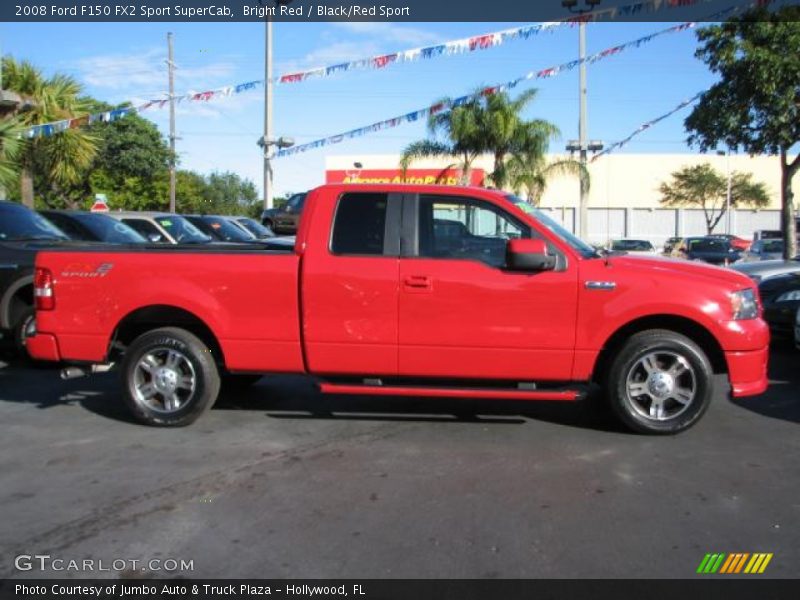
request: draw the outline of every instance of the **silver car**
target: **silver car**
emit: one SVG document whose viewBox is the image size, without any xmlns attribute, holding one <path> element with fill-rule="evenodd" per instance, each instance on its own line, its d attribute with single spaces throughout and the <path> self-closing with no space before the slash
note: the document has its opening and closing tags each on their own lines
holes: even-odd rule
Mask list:
<svg viewBox="0 0 800 600">
<path fill-rule="evenodd" d="M 212 238 L 200 231 L 197 227 L 181 216 L 170 213 L 143 211 L 139 212 L 129 211 L 114 211 L 106 214 L 126 224 L 138 232 L 152 243 L 163 244 L 202 244 L 211 242 Z"/>
<path fill-rule="evenodd" d="M 769 260 L 750 262 L 736 262 L 731 268 L 744 274 L 751 278 L 754 282 L 758 283 L 763 280 L 779 275 L 796 272 L 800 272 L 800 255 L 799 255 L 790 260 Z"/>
</svg>

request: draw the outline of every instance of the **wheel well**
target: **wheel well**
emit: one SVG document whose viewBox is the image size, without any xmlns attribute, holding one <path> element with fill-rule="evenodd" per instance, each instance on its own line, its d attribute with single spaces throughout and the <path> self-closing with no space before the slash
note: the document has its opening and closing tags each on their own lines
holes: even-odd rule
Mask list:
<svg viewBox="0 0 800 600">
<path fill-rule="evenodd" d="M 125 317 L 118 325 L 114 331 L 108 352 L 108 357 L 110 361 L 116 360 L 124 353 L 126 348 L 139 336 L 149 331 L 162 327 L 179 327 L 192 333 L 205 343 L 211 351 L 218 365 L 224 367 L 225 362 L 221 347 L 216 337 L 208 326 L 198 317 L 192 313 L 183 309 L 166 305 L 155 305 L 138 309 Z"/>
<path fill-rule="evenodd" d="M 26 284 L 16 290 L 9 300 L 7 310 L 7 321 L 12 328 L 22 312 L 26 309 L 32 307 L 34 303 L 33 288 L 33 284 Z"/>
<path fill-rule="evenodd" d="M 596 362 L 593 373 L 592 380 L 599 381 L 604 373 L 608 372 L 611 362 L 619 349 L 631 336 L 642 331 L 654 329 L 665 329 L 684 335 L 699 345 L 707 354 L 715 374 L 727 373 L 727 365 L 723 350 L 714 336 L 704 327 L 698 323 L 688 318 L 672 315 L 652 315 L 634 320 L 617 330 L 606 342 Z"/>
</svg>

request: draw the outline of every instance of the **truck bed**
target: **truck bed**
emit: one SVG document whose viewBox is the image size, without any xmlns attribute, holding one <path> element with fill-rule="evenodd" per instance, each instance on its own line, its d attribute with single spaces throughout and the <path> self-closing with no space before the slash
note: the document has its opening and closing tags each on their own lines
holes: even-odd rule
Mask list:
<svg viewBox="0 0 800 600">
<path fill-rule="evenodd" d="M 75 361 L 105 362 L 110 343 L 109 330 L 118 333 L 117 323 L 142 316 L 142 307 L 179 306 L 220 334 L 218 339 L 224 362 L 231 371 L 262 371 L 266 369 L 287 372 L 303 371 L 298 303 L 298 256 L 293 253 L 237 245 L 159 246 L 139 248 L 108 246 L 48 252 L 47 262 L 60 292 L 54 310 L 40 312 L 36 323 L 38 333 L 58 332 L 58 353 Z"/>
</svg>

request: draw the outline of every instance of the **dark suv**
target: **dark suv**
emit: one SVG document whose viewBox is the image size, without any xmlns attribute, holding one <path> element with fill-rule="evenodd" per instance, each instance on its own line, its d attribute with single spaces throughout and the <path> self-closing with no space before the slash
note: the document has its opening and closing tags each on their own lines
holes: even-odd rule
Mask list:
<svg viewBox="0 0 800 600">
<path fill-rule="evenodd" d="M 262 224 L 279 234 L 296 234 L 300 218 L 307 193 L 299 193 L 291 196 L 287 202 L 279 208 L 275 208 L 264 210 L 261 217 Z"/>
<path fill-rule="evenodd" d="M 17 350 L 24 353 L 25 340 L 32 327 L 34 314 L 33 293 L 33 273 L 36 253 L 41 249 L 63 244 L 68 240 L 67 236 L 41 215 L 19 204 L 0 200 L 0 339 L 4 342 L 11 341 Z"/>
</svg>

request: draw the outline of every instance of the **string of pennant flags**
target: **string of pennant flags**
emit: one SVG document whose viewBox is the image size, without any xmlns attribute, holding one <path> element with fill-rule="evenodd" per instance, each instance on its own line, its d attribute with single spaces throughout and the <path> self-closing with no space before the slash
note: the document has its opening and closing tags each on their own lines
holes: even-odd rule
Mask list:
<svg viewBox="0 0 800 600">
<path fill-rule="evenodd" d="M 304 82 L 310 79 L 326 77 L 349 71 L 372 69 L 384 69 L 391 65 L 467 53 L 496 47 L 515 40 L 527 40 L 542 32 L 551 32 L 562 26 L 573 26 L 580 22 L 589 22 L 611 18 L 632 16 L 655 12 L 663 9 L 684 8 L 715 1 L 716 0 L 643 0 L 620 7 L 612 7 L 566 18 L 562 20 L 517 27 L 449 41 L 439 44 L 374 56 L 327 66 L 286 73 L 270 79 L 271 83 L 279 85 Z M 176 100 L 208 100 L 217 95 L 231 95 L 264 84 L 265 80 L 257 80 L 236 86 L 228 86 L 176 96 Z M 164 105 L 170 98 L 152 100 L 152 104 Z"/>
<path fill-rule="evenodd" d="M 318 77 L 327 77 L 338 73 L 361 69 L 382 69 L 390 65 L 493 48 L 513 40 L 526 40 L 544 31 L 552 31 L 558 27 L 575 24 L 582 21 L 595 21 L 604 19 L 639 15 L 674 8 L 684 8 L 715 1 L 711 0 L 643 0 L 631 4 L 594 11 L 562 20 L 519 27 L 450 41 L 437 45 L 412 49 L 308 70 L 284 74 L 274 78 L 271 82 L 279 84 L 297 83 Z M 168 97 L 153 99 L 138 105 L 125 106 L 95 114 L 31 126 L 23 130 L 19 137 L 30 139 L 49 136 L 68 130 L 99 122 L 110 122 L 132 113 L 140 113 L 152 108 L 163 108 L 171 101 Z M 176 101 L 203 102 L 246 92 L 264 85 L 265 80 L 260 79 L 203 91 L 174 96 Z M 581 61 L 574 61 L 553 68 L 554 74 L 574 68 Z M 742 7 L 728 7 L 706 18 L 713 20 Z M 622 49 L 651 40 L 651 35 L 627 44 L 622 44 Z M 608 55 L 587 57 L 587 62 L 594 62 Z M 618 46 L 607 51 L 609 55 L 621 51 Z M 756 0 L 752 4 L 766 4 L 772 0 Z M 551 76 L 545 73 L 536 78 Z M 533 77 L 522 77 L 522 81 Z"/>
<path fill-rule="evenodd" d="M 703 93 L 701 92 L 689 98 L 684 100 L 671 110 L 663 114 L 658 117 L 644 123 L 637 128 L 629 135 L 625 138 L 610 145 L 601 151 L 593 155 L 589 162 L 595 162 L 598 158 L 626 145 L 635 137 L 649 129 L 654 125 L 664 120 L 700 99 Z"/>
<path fill-rule="evenodd" d="M 481 96 L 489 96 L 504 91 L 512 89 L 521 83 L 531 80 L 552 78 L 562 73 L 573 69 L 584 62 L 591 64 L 618 54 L 631 48 L 637 48 L 663 35 L 687 30 L 694 27 L 695 23 L 687 22 L 660 31 L 601 51 L 581 59 L 577 59 L 558 65 L 536 71 L 532 71 L 516 79 L 497 85 L 484 88 L 475 93 L 456 98 L 447 103 L 442 102 L 398 116 L 310 142 L 282 149 L 276 153 L 276 157 L 284 157 L 339 143 L 345 140 L 363 136 L 375 132 L 396 127 L 405 123 L 414 122 L 448 109 L 461 106 Z"/>
</svg>

